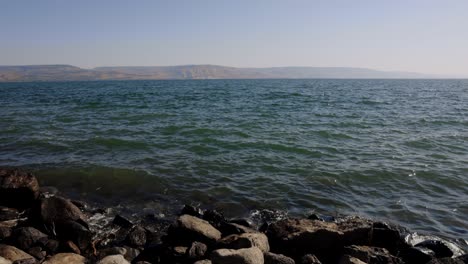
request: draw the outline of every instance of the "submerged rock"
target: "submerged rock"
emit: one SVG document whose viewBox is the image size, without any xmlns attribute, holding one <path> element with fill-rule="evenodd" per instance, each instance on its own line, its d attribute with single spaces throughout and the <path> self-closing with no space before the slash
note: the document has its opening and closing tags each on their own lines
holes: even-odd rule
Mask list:
<svg viewBox="0 0 468 264">
<path fill-rule="evenodd" d="M 213 264 L 263 264 L 264 262 L 263 254 L 261 250 L 255 247 L 239 249 L 238 250 L 230 249 L 219 249 L 212 252 L 211 256 L 211 260 Z"/>
<path fill-rule="evenodd" d="M 0 168 L 0 205 L 11 207 L 20 208 L 27 208 L 31 207 L 34 201 L 38 198 L 39 194 L 39 185 L 37 180 L 33 174 L 25 172 L 21 170 L 17 169 L 12 169 Z"/>
</svg>

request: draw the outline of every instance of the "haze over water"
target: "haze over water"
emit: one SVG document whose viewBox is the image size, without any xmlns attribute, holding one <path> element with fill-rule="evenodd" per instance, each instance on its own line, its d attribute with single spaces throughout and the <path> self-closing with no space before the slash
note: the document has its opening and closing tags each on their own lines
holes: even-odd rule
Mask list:
<svg viewBox="0 0 468 264">
<path fill-rule="evenodd" d="M 357 214 L 391 221 L 419 231 L 466 239 L 468 235 L 467 215 L 468 185 L 466 181 L 468 170 L 468 80 L 189 80 L 185 81 L 125 81 L 30 83 L 0 83 L 0 165 L 27 167 L 36 171 L 42 183 L 73 191 L 80 197 L 110 204 L 127 206 L 136 211 L 164 211 L 166 207 L 179 207 L 187 202 L 223 209 L 227 215 L 248 214 L 251 210 L 265 208 L 284 210 L 293 215 L 303 215 L 313 212 L 329 214 Z"/>
</svg>

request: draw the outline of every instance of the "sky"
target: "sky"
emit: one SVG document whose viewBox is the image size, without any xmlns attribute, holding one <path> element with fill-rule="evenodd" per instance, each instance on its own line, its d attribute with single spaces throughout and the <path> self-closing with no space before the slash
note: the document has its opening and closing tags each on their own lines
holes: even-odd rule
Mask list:
<svg viewBox="0 0 468 264">
<path fill-rule="evenodd" d="M 407 71 L 468 77 L 468 0 L 341 0 L 282 0 L 169 0 L 165 1 L 151 0 L 124 1 L 120 0 L 79 0 L 0 0 L 0 65 L 61 64 L 69 64 L 85 68 L 101 66 L 153 66 L 199 64 L 212 64 L 241 67 L 309 66 L 332 67 L 358 67 L 396 71 Z"/>
</svg>

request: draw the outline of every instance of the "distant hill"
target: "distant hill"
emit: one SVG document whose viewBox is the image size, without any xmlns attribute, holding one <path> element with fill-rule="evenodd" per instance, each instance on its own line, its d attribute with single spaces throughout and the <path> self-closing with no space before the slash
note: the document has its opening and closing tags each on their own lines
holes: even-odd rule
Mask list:
<svg viewBox="0 0 468 264">
<path fill-rule="evenodd" d="M 401 72 L 388 72 L 362 68 L 334 67 L 284 67 L 262 68 L 240 68 L 212 65 L 157 66 L 109 67 L 99 67 L 92 69 L 84 69 L 69 65 L 33 65 L 29 66 L 0 66 L 0 82 L 54 81 L 110 80 L 148 80 L 175 79 L 265 79 L 269 78 L 273 79 L 322 78 L 352 79 L 363 78 L 375 79 L 398 78 L 438 78 L 435 76 L 415 73 Z"/>
</svg>

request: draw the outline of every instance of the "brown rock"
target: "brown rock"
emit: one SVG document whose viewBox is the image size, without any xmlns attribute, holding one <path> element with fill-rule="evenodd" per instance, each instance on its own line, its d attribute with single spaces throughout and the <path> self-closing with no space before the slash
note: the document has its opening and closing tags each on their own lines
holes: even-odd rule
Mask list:
<svg viewBox="0 0 468 264">
<path fill-rule="evenodd" d="M 266 252 L 265 254 L 264 252 L 264 263 L 267 264 L 295 264 L 295 261 L 291 258 L 281 254 L 275 254 L 270 252 Z"/>
<path fill-rule="evenodd" d="M 195 241 L 192 244 L 188 250 L 187 253 L 189 258 L 192 259 L 202 259 L 205 255 L 208 249 L 207 247 L 208 246 L 203 243 Z"/>
<path fill-rule="evenodd" d="M 208 222 L 199 218 L 193 216 L 187 215 L 183 215 L 178 218 L 176 223 L 169 229 L 169 238 L 175 242 L 179 242 L 183 244 L 189 245 L 194 241 L 199 241 L 208 244 L 212 244 L 221 238 L 221 233 Z"/>
<path fill-rule="evenodd" d="M 8 206 L 10 207 L 27 208 L 31 207 L 34 200 L 36 200 L 39 194 L 39 185 L 37 179 L 30 173 L 25 172 L 17 169 L 12 169 L 0 168 L 0 205 Z"/>
<path fill-rule="evenodd" d="M 366 264 L 366 263 L 356 258 L 352 257 L 348 255 L 343 255 L 341 259 L 340 260 L 339 264 Z"/>
<path fill-rule="evenodd" d="M 80 255 L 73 253 L 60 253 L 53 256 L 44 262 L 42 263 L 45 264 L 66 264 L 64 263 L 71 264 L 84 264 L 87 262 L 86 258 Z"/>
<path fill-rule="evenodd" d="M 315 256 L 315 255 L 309 254 L 306 255 L 301 258 L 301 264 L 321 264 L 320 260 Z"/>
<path fill-rule="evenodd" d="M 355 245 L 351 246 L 347 246 L 343 249 L 345 254 L 358 259 L 366 263 L 373 264 L 402 264 L 403 261 L 396 257 L 391 255 L 389 251 L 383 248 L 379 248 L 366 246 L 358 246 Z"/>
<path fill-rule="evenodd" d="M 57 196 L 53 196 L 48 198 L 44 198 L 40 200 L 40 210 L 39 208 L 40 216 L 40 220 L 45 224 L 50 225 L 54 223 L 57 223 L 69 221 L 76 221 L 80 220 L 85 221 L 86 217 L 79 208 L 67 199 Z"/>
<path fill-rule="evenodd" d="M 15 247 L 7 245 L 1 244 L 0 245 L 0 256 L 13 262 L 18 260 L 33 259 L 35 258 L 25 252 Z"/>
<path fill-rule="evenodd" d="M 38 245 L 42 246 L 46 245 L 46 244 L 48 240 L 48 236 L 40 231 L 32 227 L 24 227 L 16 229 L 12 232 L 12 234 L 11 241 L 14 245 L 23 250 L 26 250 L 34 246 Z"/>
<path fill-rule="evenodd" d="M 0 256 L 0 264 L 12 264 L 12 261 L 11 261 Z"/>
<path fill-rule="evenodd" d="M 106 257 L 97 262 L 97 264 L 130 264 L 130 262 L 125 259 L 124 256 L 120 255 L 109 255 L 111 256 L 106 256 Z"/>
<path fill-rule="evenodd" d="M 268 239 L 266 235 L 262 233 L 256 232 L 258 233 L 245 233 L 238 235 L 234 234 L 226 237 L 218 241 L 218 248 L 238 249 L 243 248 L 258 247 L 263 252 L 269 252 L 270 249 Z"/>
</svg>

